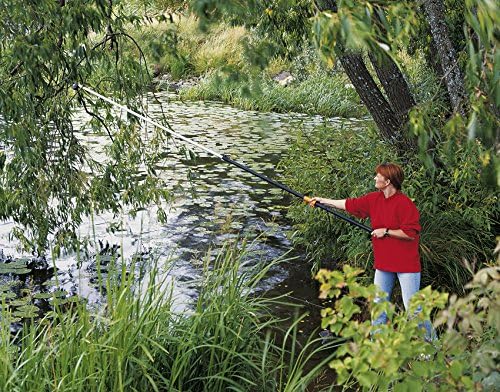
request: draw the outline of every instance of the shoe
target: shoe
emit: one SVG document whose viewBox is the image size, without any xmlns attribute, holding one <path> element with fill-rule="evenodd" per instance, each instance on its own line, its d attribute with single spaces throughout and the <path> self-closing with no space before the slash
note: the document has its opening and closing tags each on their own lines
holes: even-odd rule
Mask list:
<svg viewBox="0 0 500 392">
<path fill-rule="evenodd" d="M 319 332 L 319 336 L 322 338 L 321 343 L 323 345 L 328 343 L 328 340 L 332 338 L 333 336 L 333 334 L 328 330 L 323 330 Z"/>
<path fill-rule="evenodd" d="M 422 353 L 418 355 L 417 360 L 420 361 L 427 361 L 427 362 L 432 360 L 432 355 L 430 354 L 424 354 Z"/>
</svg>

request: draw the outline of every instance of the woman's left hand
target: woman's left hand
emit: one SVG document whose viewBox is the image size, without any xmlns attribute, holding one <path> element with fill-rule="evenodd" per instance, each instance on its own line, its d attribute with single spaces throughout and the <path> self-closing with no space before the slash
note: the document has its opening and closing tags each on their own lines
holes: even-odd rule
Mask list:
<svg viewBox="0 0 500 392">
<path fill-rule="evenodd" d="M 386 228 L 380 228 L 376 229 L 371 232 L 371 236 L 374 237 L 378 238 L 382 238 L 384 237 L 386 232 Z"/>
</svg>

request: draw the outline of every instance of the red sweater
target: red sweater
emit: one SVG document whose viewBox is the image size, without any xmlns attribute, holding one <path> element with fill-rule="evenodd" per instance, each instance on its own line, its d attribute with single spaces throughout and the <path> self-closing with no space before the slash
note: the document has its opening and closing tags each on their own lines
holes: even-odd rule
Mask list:
<svg viewBox="0 0 500 392">
<path fill-rule="evenodd" d="M 419 213 L 413 202 L 400 191 L 386 199 L 382 191 L 376 191 L 357 198 L 346 199 L 346 211 L 360 218 L 370 218 L 372 229 L 385 228 L 392 230 L 400 229 L 415 240 L 404 240 L 391 237 L 376 238 L 372 236 L 372 241 L 375 265 L 375 269 L 392 272 L 421 272 L 419 252 L 419 235 L 421 228 L 419 221 Z"/>
</svg>

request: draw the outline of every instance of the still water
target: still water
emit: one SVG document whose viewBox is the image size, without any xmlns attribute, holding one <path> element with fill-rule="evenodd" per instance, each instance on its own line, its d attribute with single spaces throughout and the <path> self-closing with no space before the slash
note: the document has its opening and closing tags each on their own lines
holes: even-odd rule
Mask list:
<svg viewBox="0 0 500 392">
<path fill-rule="evenodd" d="M 181 142 L 170 141 L 165 148 L 168 158 L 156 167 L 169 181 L 174 198 L 168 207 L 167 223 L 161 224 L 156 220 L 156 212 L 153 208 L 140 212 L 133 218 L 127 214 L 115 219 L 110 213 L 95 216 L 80 227 L 80 238 L 88 238 L 90 246 L 87 252 L 63 254 L 58 260 L 48 261 L 49 270 L 42 273 L 23 275 L 0 272 L 0 296 L 14 300 L 12 292 L 18 297 L 29 288 L 29 300 L 19 301 L 20 309 L 33 310 L 35 305 L 43 308 L 42 299 L 57 289 L 61 297 L 83 297 L 91 304 L 99 304 L 101 297 L 97 278 L 95 253 L 101 253 L 105 257 L 112 254 L 127 262 L 134 257 L 146 260 L 157 260 L 160 267 L 164 267 L 165 281 L 173 286 L 176 307 L 181 310 L 197 295 L 197 279 L 200 275 L 204 256 L 210 248 L 212 256 L 226 240 L 247 238 L 250 243 L 250 257 L 255 262 L 275 259 L 292 249 L 287 234 L 291 228 L 286 216 L 290 198 L 281 191 L 245 172 L 201 151 L 196 151 L 196 159 L 187 159 Z M 276 166 L 290 144 L 294 134 L 300 129 L 306 132 L 325 122 L 335 131 L 341 128 L 361 126 L 359 119 L 324 118 L 299 114 L 281 114 L 244 111 L 214 102 L 181 102 L 175 95 L 157 94 L 158 102 L 150 97 L 147 104 L 148 116 L 161 122 L 161 118 L 164 114 L 174 130 L 190 139 L 222 154 L 226 154 L 255 170 L 279 181 L 280 176 Z M 0 226 L 0 248 L 4 258 L 31 257 L 18 251 L 18 243 L 10 239 L 13 222 L 3 222 Z M 262 282 L 261 290 L 272 290 L 287 280 L 301 288 L 304 284 L 289 276 L 293 271 L 285 264 L 273 270 L 266 280 Z M 82 138 L 99 154 L 107 139 L 90 134 L 81 134 Z M 83 114 L 75 117 L 75 129 L 85 120 Z M 111 222 L 120 230 L 110 231 Z"/>
</svg>

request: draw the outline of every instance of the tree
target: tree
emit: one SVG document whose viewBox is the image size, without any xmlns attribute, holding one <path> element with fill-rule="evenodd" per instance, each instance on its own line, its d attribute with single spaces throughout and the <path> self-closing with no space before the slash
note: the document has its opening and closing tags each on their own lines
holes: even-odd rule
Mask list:
<svg viewBox="0 0 500 392">
<path fill-rule="evenodd" d="M 400 132 L 401 123 L 396 114 L 382 94 L 365 65 L 363 58 L 359 53 L 348 53 L 344 52 L 339 57 L 344 70 L 360 96 L 363 102 L 367 107 L 379 129 L 383 137 L 390 142 L 396 141 Z"/>
<path fill-rule="evenodd" d="M 159 204 L 167 195 L 151 163 L 156 153 L 154 143 L 146 145 L 141 138 L 140 127 L 132 118 L 127 123 L 109 115 L 109 107 L 74 92 L 70 87 L 74 82 L 83 83 L 100 90 L 118 94 L 125 103 L 134 107 L 140 104 L 137 95 L 149 80 L 143 59 L 125 56 L 125 46 L 133 41 L 126 31 L 126 26 L 135 26 L 141 21 L 134 15 L 128 15 L 121 1 L 64 1 L 42 0 L 34 2 L 15 0 L 0 0 L 0 81 L 0 146 L 0 219 L 13 219 L 20 226 L 14 231 L 28 249 L 44 252 L 50 236 L 55 251 L 75 243 L 76 231 L 84 216 L 106 210 L 119 213 L 125 206 L 134 210 L 153 201 Z M 108 138 L 105 162 L 100 162 L 85 143 L 81 131 L 86 129 Z M 77 107 L 82 107 L 93 117 L 78 133 L 73 127 L 72 117 Z M 156 146 L 160 146 L 163 135 L 156 133 Z M 139 169 L 142 164 L 146 167 L 144 177 Z"/>
<path fill-rule="evenodd" d="M 388 141 L 398 147 L 401 152 L 411 150 L 414 145 L 408 137 L 402 133 L 407 121 L 409 112 L 416 104 L 404 77 L 394 60 L 383 51 L 369 51 L 369 57 L 383 88 L 387 98 L 386 100 L 368 71 L 361 54 L 346 53 L 341 43 L 337 42 L 336 45 L 343 68 L 372 116 L 383 137 Z M 379 39 L 385 41 L 386 29 L 383 23 L 384 10 L 378 6 L 374 6 L 372 20 L 379 33 Z M 338 11 L 338 5 L 328 0 L 320 10 Z M 389 47 L 385 42 L 384 46 Z"/>
<path fill-rule="evenodd" d="M 363 52 L 366 48 L 353 45 L 350 37 L 343 37 L 339 32 L 336 25 L 329 25 L 330 20 L 329 16 L 340 14 L 339 19 L 343 17 L 342 4 L 338 5 L 336 1 L 328 0 L 318 1 L 316 4 L 310 1 L 294 0 L 295 1 L 281 0 L 272 3 L 257 21 L 250 19 L 257 26 L 257 30 L 267 39 L 274 40 L 278 46 L 292 57 L 298 45 L 303 46 L 305 41 L 315 39 L 317 47 L 321 50 L 325 50 L 325 57 L 330 58 L 337 57 L 354 87 L 373 118 L 383 138 L 389 142 L 396 145 L 402 152 L 413 148 L 413 144 L 404 132 L 409 110 L 416 104 L 406 81 L 393 59 L 377 46 L 369 48 L 370 57 L 382 85 L 383 91 L 380 89 L 366 66 Z M 377 24 L 379 39 L 388 41 L 383 37 L 387 27 L 382 23 L 384 10 L 379 7 L 372 9 L 372 20 Z M 309 20 L 316 17 L 316 22 L 313 30 Z M 352 12 L 347 7 L 345 13 L 350 19 Z M 290 9 L 294 9 L 291 16 Z"/>
</svg>

